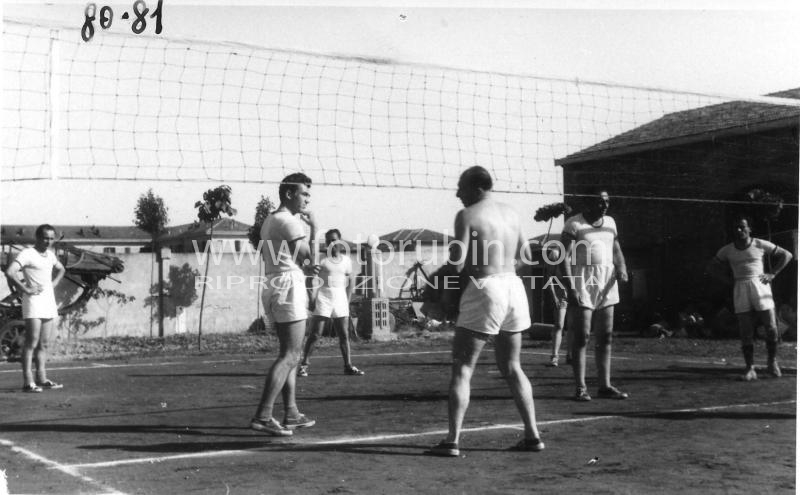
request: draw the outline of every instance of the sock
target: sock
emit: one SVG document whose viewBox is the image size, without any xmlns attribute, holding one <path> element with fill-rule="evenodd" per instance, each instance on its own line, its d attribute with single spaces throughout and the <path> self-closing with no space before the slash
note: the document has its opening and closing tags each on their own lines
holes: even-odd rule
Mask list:
<svg viewBox="0 0 800 495">
<path fill-rule="evenodd" d="M 768 362 L 771 363 L 775 361 L 777 354 L 777 342 L 772 341 L 772 342 L 768 341 L 767 340 L 766 345 L 768 356 Z"/>
<path fill-rule="evenodd" d="M 752 343 L 748 345 L 742 345 L 742 349 L 747 369 L 753 367 L 754 357 L 754 347 Z"/>
</svg>

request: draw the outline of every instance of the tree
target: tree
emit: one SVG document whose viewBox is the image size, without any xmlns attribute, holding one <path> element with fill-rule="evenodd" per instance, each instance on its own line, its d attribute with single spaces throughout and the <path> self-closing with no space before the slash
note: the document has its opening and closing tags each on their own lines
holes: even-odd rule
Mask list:
<svg viewBox="0 0 800 495">
<path fill-rule="evenodd" d="M 571 214 L 572 208 L 565 203 L 560 202 L 546 205 L 539 208 L 536 212 L 534 218 L 535 221 L 549 221 L 546 239 L 549 239 L 549 235 L 552 225 L 554 219 L 563 214 L 565 218 Z"/>
<path fill-rule="evenodd" d="M 264 221 L 271 212 L 275 210 L 275 205 L 268 197 L 262 196 L 257 205 L 256 206 L 254 223 L 248 230 L 248 237 L 251 244 L 257 251 L 261 240 L 260 233 L 261 227 Z"/>
<path fill-rule="evenodd" d="M 158 239 L 161 234 L 165 232 L 169 220 L 167 208 L 165 207 L 163 199 L 153 193 L 151 188 L 146 193 L 140 196 L 134 211 L 134 223 L 137 227 L 151 235 L 151 250 L 158 264 L 158 284 L 159 288 L 158 321 L 158 329 L 159 337 L 164 337 L 163 316 L 163 270 Z M 151 308 L 151 337 L 152 335 L 152 306 Z M 153 276 L 152 267 L 151 265 L 151 286 Z"/>
<path fill-rule="evenodd" d="M 231 200 L 232 192 L 230 187 L 226 185 L 222 185 L 214 189 L 210 189 L 203 194 L 203 200 L 195 203 L 197 210 L 198 220 L 210 226 L 209 246 L 209 251 L 213 244 L 213 234 L 214 222 L 220 219 L 223 213 L 233 217 L 237 212 L 231 205 Z M 203 284 L 199 317 L 198 338 L 198 347 L 201 347 L 202 325 L 206 284 Z M 205 261 L 205 276 L 207 281 L 208 270 L 210 263 L 207 255 Z"/>
</svg>

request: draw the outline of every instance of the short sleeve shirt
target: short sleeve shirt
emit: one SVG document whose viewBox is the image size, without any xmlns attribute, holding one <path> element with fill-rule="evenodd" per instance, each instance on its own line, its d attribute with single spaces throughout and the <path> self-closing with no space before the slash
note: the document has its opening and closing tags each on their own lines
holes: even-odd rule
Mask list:
<svg viewBox="0 0 800 495">
<path fill-rule="evenodd" d="M 288 243 L 306 237 L 304 223 L 294 215 L 287 211 L 282 211 L 268 215 L 261 226 L 262 252 L 262 257 L 265 262 L 265 274 L 272 274 L 300 269 L 295 262 Z"/>
<path fill-rule="evenodd" d="M 773 254 L 778 249 L 776 245 L 768 241 L 755 238 L 751 238 L 750 244 L 745 249 L 739 249 L 732 243 L 725 245 L 717 252 L 716 257 L 719 261 L 730 265 L 735 280 L 744 280 L 758 277 L 764 273 L 764 256 Z"/>
<path fill-rule="evenodd" d="M 346 288 L 348 275 L 352 270 L 352 263 L 349 256 L 345 255 L 336 260 L 332 258 L 325 258 L 320 264 L 320 271 L 318 276 L 322 279 L 324 286 L 332 288 Z"/>
<path fill-rule="evenodd" d="M 39 286 L 45 291 L 52 292 L 53 288 L 52 279 L 53 269 L 58 262 L 54 253 L 48 249 L 45 253 L 41 253 L 31 246 L 20 251 L 15 260 L 21 267 L 25 282 L 30 287 Z"/>
<path fill-rule="evenodd" d="M 576 240 L 574 260 L 573 264 L 586 266 L 593 265 L 613 265 L 613 246 L 618 234 L 616 224 L 613 218 L 609 216 L 603 216 L 600 221 L 599 226 L 596 227 L 586 221 L 582 212 L 569 218 L 565 223 L 562 233 L 567 234 Z"/>
</svg>

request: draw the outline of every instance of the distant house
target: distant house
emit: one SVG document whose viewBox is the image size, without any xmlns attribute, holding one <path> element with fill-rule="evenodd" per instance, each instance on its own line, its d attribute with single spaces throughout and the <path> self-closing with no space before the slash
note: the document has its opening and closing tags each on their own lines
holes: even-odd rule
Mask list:
<svg viewBox="0 0 800 495">
<path fill-rule="evenodd" d="M 205 250 L 207 243 L 212 242 L 215 252 L 252 252 L 256 249 L 249 243 L 248 232 L 251 225 L 240 222 L 231 218 L 221 218 L 210 225 L 198 223 L 185 224 L 168 228 L 166 233 L 158 239 L 162 246 L 170 248 L 172 252 L 183 253 L 195 252 L 195 246 L 201 251 Z"/>
<path fill-rule="evenodd" d="M 108 226 L 54 225 L 57 239 L 87 250 L 112 254 L 150 252 L 151 248 L 151 235 L 135 226 Z M 182 253 L 194 252 L 196 242 L 198 249 L 203 250 L 208 242 L 212 240 L 212 226 L 195 222 L 171 227 L 159 238 L 160 245 L 175 252 Z M 222 218 L 213 223 L 213 240 L 215 252 L 252 252 L 254 249 L 249 241 L 248 232 L 250 225 L 228 218 Z M 33 244 L 37 225 L 8 224 L 0 227 L 0 238 L 4 245 L 15 244 L 24 245 Z"/>
<path fill-rule="evenodd" d="M 436 244 L 439 246 L 446 246 L 453 238 L 446 234 L 440 233 L 424 228 L 416 229 L 402 229 L 380 236 L 378 241 L 381 241 L 381 249 L 386 249 L 390 244 L 394 250 L 399 249 L 403 251 L 414 250 L 416 246 L 428 246 Z"/>
<path fill-rule="evenodd" d="M 590 193 L 598 186 L 606 187 L 613 198 L 609 212 L 618 222 L 621 243 L 633 275 L 631 283 L 624 288 L 622 309 L 646 311 L 680 310 L 692 304 L 708 311 L 723 304 L 730 290 L 713 285 L 704 275 L 704 267 L 720 246 L 730 241 L 726 231 L 727 222 L 735 211 L 749 208 L 744 200 L 747 192 L 758 188 L 782 196 L 787 204 L 778 222 L 770 225 L 773 241 L 792 251 L 797 257 L 798 139 L 800 107 L 741 101 L 733 101 L 670 114 L 556 161 L 563 169 L 565 201 L 578 207 L 579 196 Z M 780 278 L 775 298 L 796 307 L 796 261 Z M 767 96 L 800 99 L 800 88 Z M 766 225 L 757 219 L 754 235 L 766 238 Z"/>
<path fill-rule="evenodd" d="M 133 226 L 55 225 L 56 233 L 56 239 L 90 251 L 108 253 L 136 253 L 148 248 L 151 239 L 149 234 Z M 4 245 L 32 245 L 35 241 L 35 231 L 39 224 L 5 224 L 0 227 L 0 239 Z"/>
</svg>

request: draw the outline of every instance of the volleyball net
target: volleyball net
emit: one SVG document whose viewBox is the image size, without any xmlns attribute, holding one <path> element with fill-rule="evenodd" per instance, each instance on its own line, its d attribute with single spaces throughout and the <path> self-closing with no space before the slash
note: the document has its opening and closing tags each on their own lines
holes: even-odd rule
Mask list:
<svg viewBox="0 0 800 495">
<path fill-rule="evenodd" d="M 77 29 L 45 27 L 7 19 L 4 24 L 3 180 L 68 179 L 168 181 L 276 182 L 290 173 L 301 170 L 312 176 L 316 184 L 437 189 L 452 189 L 464 167 L 480 163 L 494 172 L 496 191 L 535 194 L 563 194 L 562 173 L 555 161 L 592 149 L 595 153 L 620 142 L 614 138 L 661 118 L 684 111 L 718 105 L 732 100 L 721 96 L 510 74 L 503 74 L 277 50 L 241 45 L 104 33 L 86 44 Z M 766 108 L 786 108 L 789 114 L 798 110 L 798 102 L 754 99 Z"/>
</svg>

